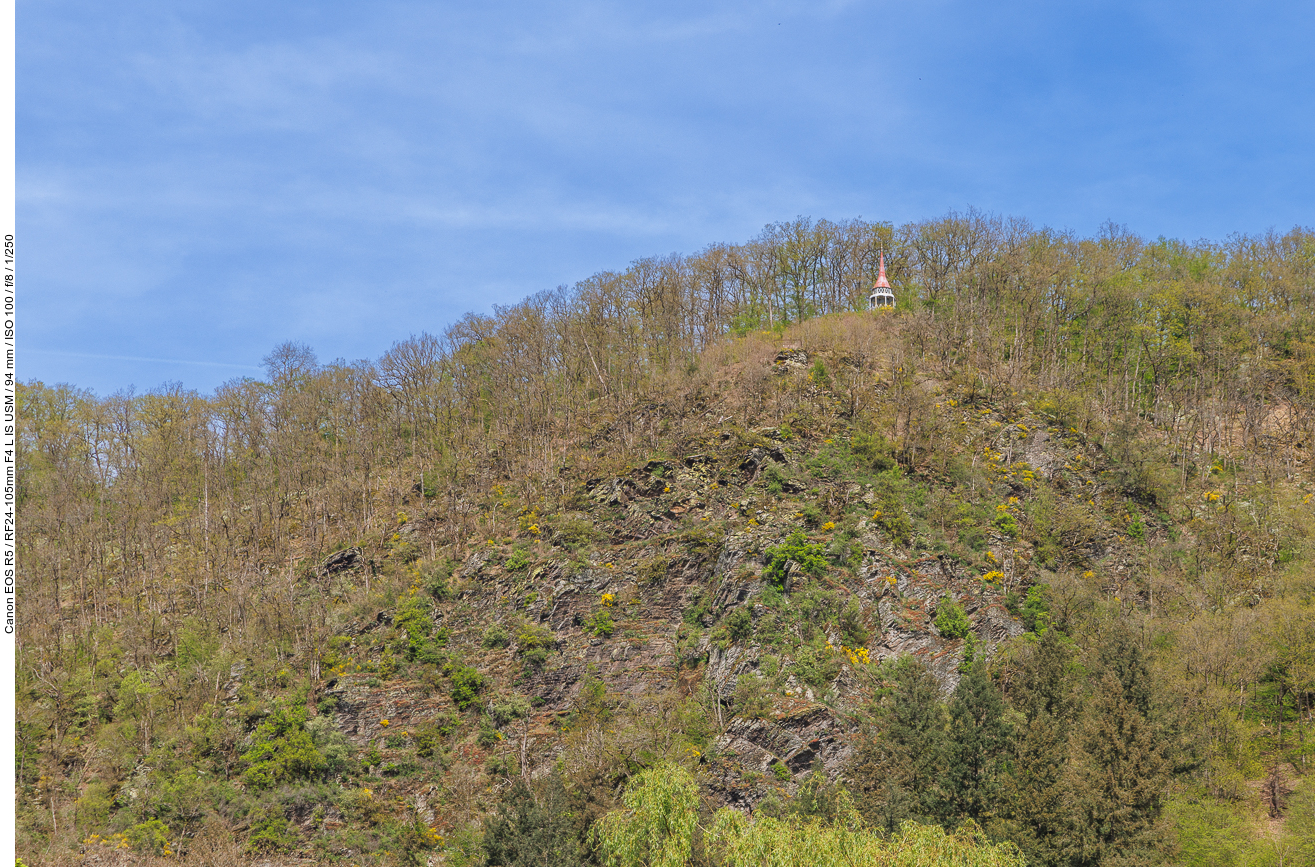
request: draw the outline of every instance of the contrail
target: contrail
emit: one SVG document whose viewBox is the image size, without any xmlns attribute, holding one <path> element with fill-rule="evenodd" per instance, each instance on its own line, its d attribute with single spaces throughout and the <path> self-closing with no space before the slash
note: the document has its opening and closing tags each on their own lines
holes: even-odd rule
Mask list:
<svg viewBox="0 0 1315 867">
<path fill-rule="evenodd" d="M 203 361 L 161 358 L 84 353 L 48 350 L 23 350 L 22 354 L 39 354 L 96 359 L 179 364 L 190 365 L 224 367 L 254 370 L 261 370 L 258 366 L 211 361 Z"/>
</svg>

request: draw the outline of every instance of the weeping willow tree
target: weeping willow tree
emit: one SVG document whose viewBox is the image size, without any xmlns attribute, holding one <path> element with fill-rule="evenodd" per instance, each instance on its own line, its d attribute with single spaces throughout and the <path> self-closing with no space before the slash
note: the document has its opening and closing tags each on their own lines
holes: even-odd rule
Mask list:
<svg viewBox="0 0 1315 867">
<path fill-rule="evenodd" d="M 604 815 L 594 827 L 592 835 L 607 867 L 682 867 L 689 862 L 697 821 L 698 787 L 691 773 L 678 765 L 664 764 L 640 773 L 633 779 L 623 795 L 623 809 Z"/>
<path fill-rule="evenodd" d="M 696 831 L 703 831 L 709 854 L 724 867 L 980 867 L 1024 867 L 1025 859 L 1013 844 L 990 845 L 970 822 L 961 833 L 949 834 L 939 827 L 906 822 L 895 835 L 887 837 L 868 829 L 847 797 L 842 796 L 836 821 L 828 822 L 816 819 L 751 817 L 728 807 L 717 812 L 709 829 L 698 827 L 698 786 L 690 771 L 676 764 L 664 764 L 636 775 L 625 791 L 622 808 L 607 814 L 596 824 L 592 836 L 607 867 L 683 867 L 691 862 Z"/>
</svg>

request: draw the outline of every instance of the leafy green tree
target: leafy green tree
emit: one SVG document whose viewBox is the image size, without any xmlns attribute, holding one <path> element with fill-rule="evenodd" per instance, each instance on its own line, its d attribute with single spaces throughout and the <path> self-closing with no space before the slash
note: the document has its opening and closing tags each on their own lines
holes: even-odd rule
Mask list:
<svg viewBox="0 0 1315 867">
<path fill-rule="evenodd" d="M 1226 806 L 1207 799 L 1203 800 L 1176 798 L 1166 806 L 1166 813 L 1176 833 L 1178 848 L 1177 864 L 1183 867 L 1239 867 L 1244 864 L 1250 867 L 1253 862 L 1247 858 L 1250 841 L 1243 820 Z M 1292 824 L 1290 820 L 1288 830 L 1291 836 Z"/>
<path fill-rule="evenodd" d="M 1302 863 L 1315 863 L 1315 787 L 1307 783 L 1300 786 L 1291 798 L 1286 828 L 1290 844 L 1299 856 Z"/>
</svg>

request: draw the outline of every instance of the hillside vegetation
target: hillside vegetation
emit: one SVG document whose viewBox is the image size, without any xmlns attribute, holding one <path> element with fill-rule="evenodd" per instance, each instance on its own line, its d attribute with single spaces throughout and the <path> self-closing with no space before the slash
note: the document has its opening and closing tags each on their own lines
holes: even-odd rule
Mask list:
<svg viewBox="0 0 1315 867">
<path fill-rule="evenodd" d="M 378 361 L 320 363 L 308 347 L 285 343 L 266 357 L 266 378 L 236 380 L 205 396 L 176 385 L 106 397 L 34 381 L 20 386 L 18 785 L 20 853 L 27 864 L 702 864 L 1261 865 L 1315 862 L 1312 702 L 1315 697 L 1315 475 L 1315 235 L 1305 230 L 1212 243 L 1148 242 L 1114 226 L 1085 239 L 973 212 L 904 226 L 795 220 L 745 243 L 646 261 L 397 343 Z M 895 310 L 862 311 L 883 249 L 899 303 Z"/>
</svg>

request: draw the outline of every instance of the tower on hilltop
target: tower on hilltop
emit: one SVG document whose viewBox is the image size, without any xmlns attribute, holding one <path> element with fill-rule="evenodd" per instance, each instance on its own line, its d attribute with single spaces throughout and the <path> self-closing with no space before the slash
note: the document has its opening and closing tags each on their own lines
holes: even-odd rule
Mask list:
<svg viewBox="0 0 1315 867">
<path fill-rule="evenodd" d="M 883 250 L 880 258 L 879 273 L 869 296 L 870 308 L 875 309 L 886 307 L 894 308 L 895 304 L 895 298 L 886 274 Z"/>
</svg>

